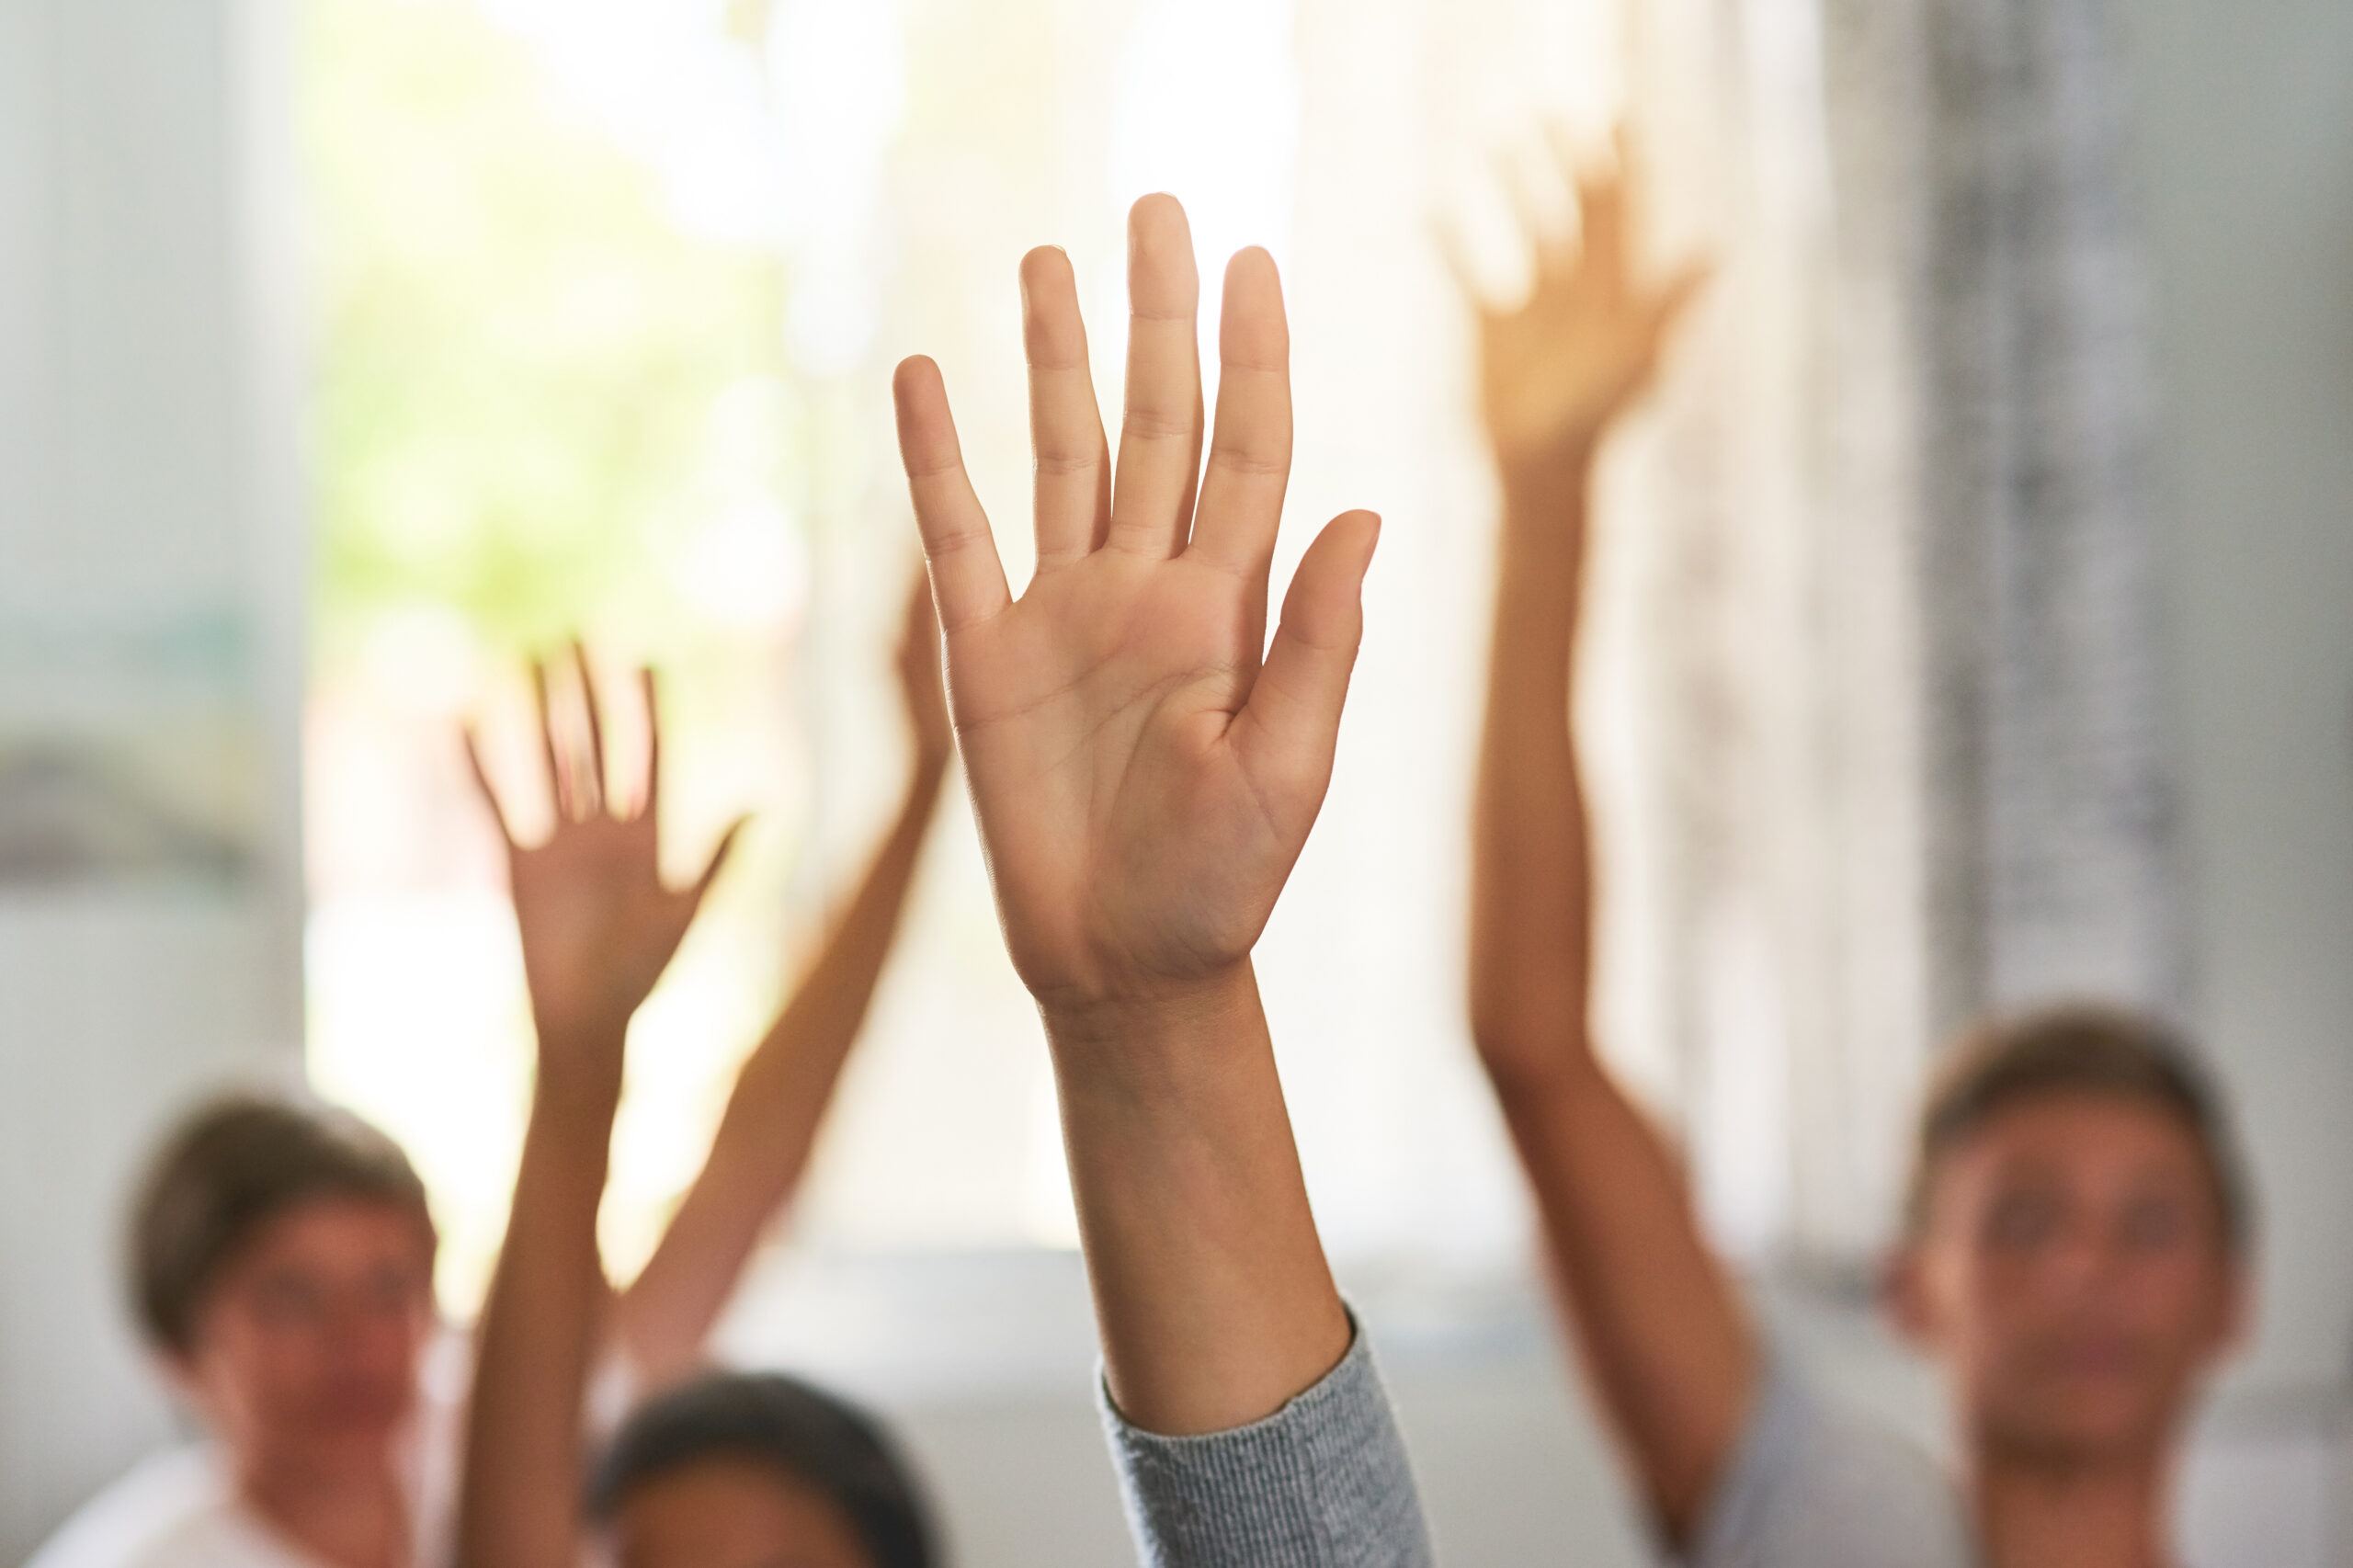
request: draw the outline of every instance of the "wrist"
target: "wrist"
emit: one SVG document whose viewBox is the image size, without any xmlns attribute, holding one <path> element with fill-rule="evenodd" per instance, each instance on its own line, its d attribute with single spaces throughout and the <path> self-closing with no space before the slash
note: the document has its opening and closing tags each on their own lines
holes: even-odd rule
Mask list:
<svg viewBox="0 0 2353 1568">
<path fill-rule="evenodd" d="M 922 744 L 915 751 L 909 778 L 907 798 L 910 807 L 926 804 L 938 794 L 954 755 L 953 742 L 949 741 L 936 746 Z"/>
<path fill-rule="evenodd" d="M 1498 1101 L 1507 1111 L 1533 1109 L 1580 1094 L 1605 1082 L 1599 1062 L 1584 1044 L 1556 1044 L 1539 1051 L 1482 1040 L 1476 1053 Z"/>
<path fill-rule="evenodd" d="M 601 1122 L 608 1126 L 617 1111 L 623 1083 L 623 1031 L 608 1029 L 540 1029 L 532 1112 L 567 1124 Z"/>
<path fill-rule="evenodd" d="M 1496 462 L 1507 514 L 1553 517 L 1564 509 L 1582 507 L 1600 443 L 1600 431 L 1585 432 L 1532 453 L 1497 454 Z"/>
<path fill-rule="evenodd" d="M 1264 1014 L 1252 966 L 1246 959 L 1199 976 L 1125 988 L 1113 993 L 1040 994 L 1037 999 L 1051 1051 L 1064 1078 L 1123 1078 L 1136 1074 L 1162 1081 L 1169 1070 L 1199 1065 L 1212 1070 L 1235 1051 L 1265 1042 Z"/>
</svg>

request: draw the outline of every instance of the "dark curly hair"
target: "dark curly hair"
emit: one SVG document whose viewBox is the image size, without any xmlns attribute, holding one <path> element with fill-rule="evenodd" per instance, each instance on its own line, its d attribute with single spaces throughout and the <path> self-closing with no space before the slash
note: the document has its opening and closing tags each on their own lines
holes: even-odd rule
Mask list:
<svg viewBox="0 0 2353 1568">
<path fill-rule="evenodd" d="M 914 1477 L 873 1416 L 801 1380 L 779 1374 L 713 1373 L 652 1398 L 631 1413 L 605 1451 L 590 1480 L 589 1507 L 597 1517 L 609 1520 L 631 1489 L 676 1468 L 716 1456 L 737 1457 L 766 1462 L 832 1500 L 850 1523 L 878 1568 L 934 1568 L 937 1562 L 926 1505 Z"/>
</svg>

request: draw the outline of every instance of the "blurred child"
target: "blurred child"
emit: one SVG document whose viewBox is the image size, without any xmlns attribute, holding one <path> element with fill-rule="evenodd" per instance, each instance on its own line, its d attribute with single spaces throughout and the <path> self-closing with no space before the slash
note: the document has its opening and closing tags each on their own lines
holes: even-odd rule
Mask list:
<svg viewBox="0 0 2353 1568">
<path fill-rule="evenodd" d="M 88 1503 L 34 1558 L 29 1568 L 415 1568 L 449 1561 L 459 1429 L 474 1347 L 466 1333 L 437 1325 L 431 1292 L 436 1240 L 422 1186 L 397 1146 L 347 1114 L 307 1104 L 238 1096 L 199 1110 L 166 1141 L 142 1187 L 131 1229 L 132 1290 L 142 1332 L 176 1392 L 203 1424 L 207 1441 L 145 1462 Z M 899 660 L 900 689 L 916 759 L 896 821 L 793 998 L 742 1069 L 707 1162 L 639 1278 L 598 1307 L 598 1343 L 626 1384 L 658 1390 L 697 1370 L 705 1339 L 766 1223 L 793 1190 L 888 952 L 951 750 L 926 600 L 912 600 Z M 512 853 L 513 884 L 536 1006 L 560 1019 L 608 1007 L 611 987 L 658 974 L 725 853 L 684 893 L 664 889 L 657 867 L 654 758 L 631 776 L 605 762 L 593 700 L 584 700 L 582 744 L 549 779 L 557 821 L 545 843 Z"/>
<path fill-rule="evenodd" d="M 1888 1300 L 1898 1325 L 1944 1369 L 1960 1426 L 1961 1473 L 1949 1478 L 1896 1437 L 1838 1408 L 1767 1343 L 1696 1227 L 1680 1162 L 1600 1063 L 1588 1031 L 1593 859 L 1569 714 L 1594 459 L 1614 419 L 1643 388 L 1696 271 L 1660 286 L 1641 279 L 1630 256 L 1627 171 L 1585 177 L 1581 244 L 1540 245 L 1530 299 L 1483 320 L 1484 414 L 1506 496 L 1488 694 L 1475 808 L 1471 996 L 1472 1029 L 1537 1199 L 1572 1337 L 1669 1545 L 1698 1565 L 2153 1568 L 2170 1562 L 2168 1487 L 2196 1392 L 2236 1333 L 2245 1287 L 2248 1209 L 2218 1102 L 2180 1043 L 2154 1022 L 2111 1010 L 2072 1006 L 1988 1024 L 1953 1054 L 1924 1115 L 1908 1225 L 1890 1266 Z"/>
<path fill-rule="evenodd" d="M 651 761 L 638 788 L 602 790 L 608 775 L 597 698 L 583 668 L 574 723 L 541 721 L 546 768 L 577 842 L 558 855 L 507 840 L 537 1040 L 537 1076 L 508 1227 L 481 1325 L 460 1514 L 459 1561 L 505 1568 L 572 1567 L 597 1533 L 628 1568 L 756 1568 L 784 1561 L 814 1568 L 928 1568 L 928 1532 L 915 1485 L 870 1419 L 809 1386 L 777 1377 L 711 1375 L 655 1397 L 630 1416 L 597 1471 L 593 1518 L 582 1485 L 591 1468 L 588 1391 L 609 1302 L 596 1233 L 631 1020 L 671 959 L 726 847 L 695 884 L 675 891 L 662 884 L 653 853 L 658 772 Z M 911 598 L 904 676 L 929 719 L 925 756 L 944 760 L 937 654 L 926 597 Z M 764 1132 L 789 1126 L 806 1137 L 830 1087 L 837 1059 L 820 1076 L 779 1074 Z M 584 903 L 578 893 L 592 883 L 602 896 Z"/>
</svg>

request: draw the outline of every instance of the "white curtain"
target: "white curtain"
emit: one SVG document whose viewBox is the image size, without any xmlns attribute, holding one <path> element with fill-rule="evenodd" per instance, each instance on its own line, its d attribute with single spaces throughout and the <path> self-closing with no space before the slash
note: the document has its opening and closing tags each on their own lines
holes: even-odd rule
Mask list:
<svg viewBox="0 0 2353 1568">
<path fill-rule="evenodd" d="M 1495 160 L 1560 119 L 1601 153 L 1620 118 L 1635 131 L 1656 266 L 1704 253 L 1716 266 L 1652 406 L 1629 420 L 1602 472 L 1587 665 L 1576 712 L 1593 778 L 1603 872 L 1598 1024 L 1607 1048 L 1688 1142 L 1711 1223 L 1735 1252 L 1852 1264 L 1885 1234 L 1934 1033 L 1982 1000 L 2170 971 L 2161 825 L 2161 756 L 2150 747 L 2130 323 L 2108 290 L 2126 254 L 2082 85 L 2097 60 L 2086 0 L 1302 0 L 1286 6 L 1007 4 L 982 34 L 961 6 L 907 0 L 898 8 L 907 108 L 864 249 L 886 275 L 870 364 L 812 381 L 806 404 L 815 615 L 808 671 L 824 686 L 821 841 L 854 846 L 892 771 L 867 651 L 894 600 L 904 508 L 874 379 L 899 351 L 938 355 L 1016 580 L 1027 555 L 1027 448 L 1013 268 L 1029 243 L 1070 248 L 1112 417 L 1123 343 L 1121 208 L 1142 188 L 1172 187 L 1195 212 L 1207 313 L 1227 249 L 1260 242 L 1283 260 L 1292 317 L 1299 445 L 1280 576 L 1324 517 L 1365 504 L 1388 517 L 1332 799 L 1266 941 L 1261 966 L 1319 1217 L 1341 1253 L 1504 1257 L 1521 1245 L 1525 1202 L 1464 1036 L 1461 954 L 1467 810 L 1495 506 L 1472 407 L 1465 315 L 1431 238 L 1434 219 L 1461 222 L 1506 282 L 1511 248 Z M 1000 963 L 981 869 L 961 835 L 944 849 L 813 1205 L 820 1231 L 870 1239 L 1068 1235 L 1051 1098 L 1033 1024 Z M 908 1146 L 956 1150 L 961 1176 L 943 1187 L 897 1157 Z"/>
<path fill-rule="evenodd" d="M 1904 1125 L 1925 1057 L 1926 902 L 1920 779 L 1922 644 L 1915 585 L 1917 427 L 1897 160 L 1835 119 L 1825 80 L 1824 17 L 1814 0 L 1650 0 L 1631 10 L 1630 116 L 1642 139 L 1663 252 L 1704 251 L 1718 272 L 1665 383 L 1656 426 L 1629 444 L 1606 489 L 1602 522 L 1618 551 L 1623 621 L 1596 677 L 1617 682 L 1641 739 L 1628 749 L 1620 787 L 1625 881 L 1648 880 L 1638 909 L 1622 897 L 1604 916 L 1649 949 L 1649 1046 L 1683 1115 L 1702 1201 L 1722 1240 L 1737 1253 L 1850 1261 L 1881 1236 L 1901 1172 Z"/>
</svg>

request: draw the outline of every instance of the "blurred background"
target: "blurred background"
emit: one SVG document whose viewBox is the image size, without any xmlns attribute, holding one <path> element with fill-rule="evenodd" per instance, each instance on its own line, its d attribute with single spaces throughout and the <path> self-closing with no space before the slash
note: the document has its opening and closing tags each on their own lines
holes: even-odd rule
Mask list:
<svg viewBox="0 0 2353 1568">
<path fill-rule="evenodd" d="M 1071 251 L 1106 392 L 1123 358 L 1122 210 L 1150 189 L 1187 201 L 1206 279 L 1247 243 L 1284 265 L 1301 426 L 1283 575 L 1315 521 L 1357 504 L 1388 518 L 1334 792 L 1260 960 L 1318 1220 L 1387 1357 L 1449 1561 L 1639 1562 L 1649 1553 L 1543 1324 L 1522 1199 L 1461 1017 L 1463 847 L 1495 498 L 1472 419 L 1466 312 L 1433 236 L 1451 229 L 1498 296 L 1524 265 L 1513 196 L 1573 226 L 1538 139 L 1558 122 L 1600 156 L 1631 127 L 1654 259 L 1715 263 L 1657 396 L 1609 454 L 1584 689 L 1605 869 L 1600 1021 L 1607 1045 L 1690 1148 L 1708 1219 L 1795 1341 L 1868 1400 L 1933 1433 L 1933 1393 L 1870 1322 L 1870 1263 L 1893 1216 L 1913 1094 L 1940 1037 L 1979 1008 L 2091 990 L 2184 1016 L 2211 1047 L 2248 1122 L 2266 1215 L 2261 1325 L 2200 1438 L 2185 1528 L 2200 1564 L 2353 1562 L 2353 10 L 2309 0 L 0 0 L 0 1557 L 23 1552 L 80 1498 L 174 1428 L 118 1304 L 123 1185 L 160 1124 L 194 1092 L 234 1079 L 306 1080 L 398 1137 L 432 1188 L 447 1312 L 473 1312 L 498 1242 L 529 1086 L 529 1032 L 497 853 L 456 740 L 470 717 L 521 767 L 525 658 L 582 632 L 609 670 L 649 660 L 665 674 L 665 833 L 685 866 L 738 813 L 756 826 L 636 1033 L 603 1227 L 613 1268 L 633 1270 L 698 1165 L 733 1075 L 893 804 L 904 761 L 887 654 L 914 552 L 884 384 L 904 352 L 939 358 L 1015 580 L 1027 570 L 1027 443 L 1014 266 L 1033 243 Z M 1089 1400 L 1093 1344 L 1043 1051 L 1002 950 L 965 805 L 950 792 L 889 976 L 802 1198 L 729 1319 L 731 1354 L 833 1377 L 904 1419 L 967 1564 L 1117 1562 L 1127 1550 Z"/>
</svg>

